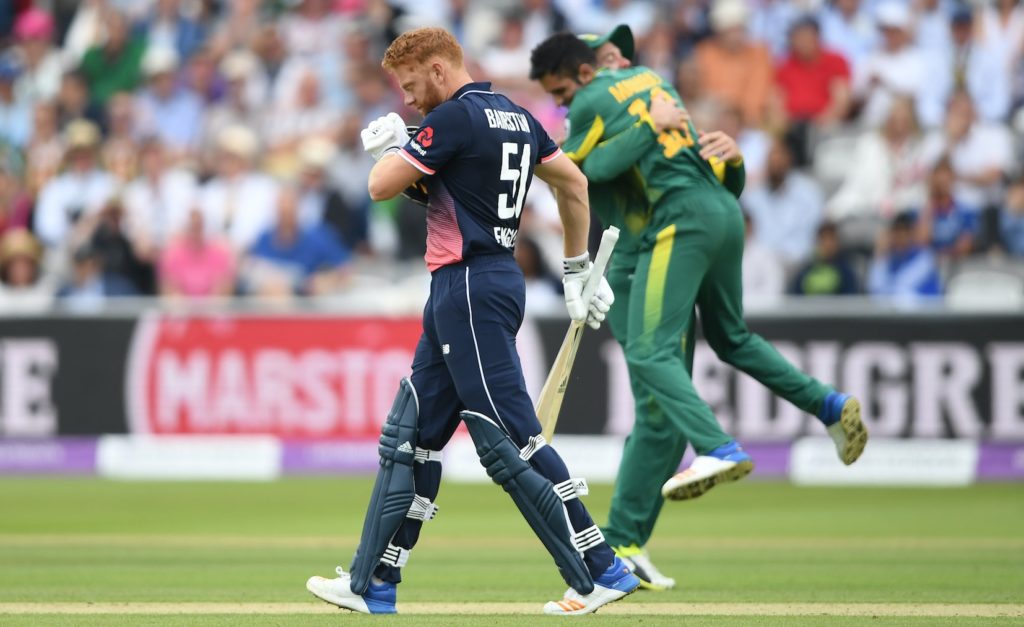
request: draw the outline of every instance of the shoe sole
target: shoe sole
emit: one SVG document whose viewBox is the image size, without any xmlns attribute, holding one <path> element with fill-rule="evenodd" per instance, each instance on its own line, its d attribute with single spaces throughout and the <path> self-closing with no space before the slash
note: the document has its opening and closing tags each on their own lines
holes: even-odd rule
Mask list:
<svg viewBox="0 0 1024 627">
<path fill-rule="evenodd" d="M 663 494 L 666 499 L 677 501 L 693 499 L 702 495 L 718 484 L 738 481 L 752 472 L 754 465 L 752 460 L 745 460 L 728 469 L 706 478 L 674 487 Z"/>
<path fill-rule="evenodd" d="M 609 590 L 616 593 L 621 593 L 621 596 L 616 596 L 602 602 L 591 608 L 584 608 L 579 610 L 558 612 L 549 614 L 545 611 L 545 615 L 565 616 L 573 615 L 595 614 L 598 610 L 607 605 L 621 600 L 634 593 L 642 587 L 643 581 L 638 579 L 642 583 L 631 590 L 626 592 L 610 589 Z"/>
<path fill-rule="evenodd" d="M 343 599 L 336 597 L 328 598 L 321 596 L 307 585 L 307 589 L 315 598 L 340 609 L 356 613 L 369 615 L 388 614 L 396 614 L 397 610 L 377 612 L 372 611 L 364 599 Z M 358 606 L 359 601 L 363 603 L 363 607 Z M 345 603 L 350 603 L 356 607 L 346 605 Z"/>
<path fill-rule="evenodd" d="M 865 449 L 868 438 L 868 434 L 861 418 L 861 407 L 859 401 L 855 398 L 849 398 L 843 405 L 839 422 L 846 439 L 845 445 L 839 455 L 842 462 L 846 465 L 854 463 L 861 455 Z"/>
</svg>

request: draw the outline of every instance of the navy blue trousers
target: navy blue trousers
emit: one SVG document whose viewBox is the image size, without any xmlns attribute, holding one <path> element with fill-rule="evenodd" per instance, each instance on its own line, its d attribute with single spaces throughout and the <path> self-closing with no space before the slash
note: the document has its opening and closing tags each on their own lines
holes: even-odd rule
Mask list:
<svg viewBox="0 0 1024 627">
<path fill-rule="evenodd" d="M 542 431 L 528 394 L 516 346 L 516 336 L 524 317 L 525 285 L 523 277 L 512 256 L 503 254 L 482 256 L 440 268 L 433 273 L 429 298 L 424 310 L 423 331 L 416 350 L 411 379 L 419 399 L 418 447 L 440 451 L 448 442 L 459 424 L 461 411 L 468 410 L 488 416 L 500 425 L 517 447 L 523 448 L 529 439 Z M 534 454 L 529 463 L 555 485 L 571 477 L 564 463 L 551 446 L 545 446 Z M 441 475 L 440 463 L 414 463 L 416 494 L 434 501 L 438 493 Z M 587 550 L 583 557 L 593 577 L 599 576 L 611 563 L 614 555 L 606 543 Z M 397 546 L 411 550 L 418 539 L 423 522 L 407 518 L 391 542 Z M 585 529 L 595 524 L 578 498 L 565 503 L 574 531 Z M 400 569 L 381 564 L 375 571 L 376 577 L 396 583 L 401 582 Z"/>
</svg>

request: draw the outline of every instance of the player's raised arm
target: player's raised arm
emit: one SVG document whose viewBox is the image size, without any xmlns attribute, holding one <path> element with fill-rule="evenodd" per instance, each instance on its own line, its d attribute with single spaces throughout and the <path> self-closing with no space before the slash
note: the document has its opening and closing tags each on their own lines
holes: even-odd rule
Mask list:
<svg viewBox="0 0 1024 627">
<path fill-rule="evenodd" d="M 368 180 L 368 191 L 372 200 L 377 201 L 392 199 L 422 177 L 423 173 L 407 161 L 396 157 L 398 153 L 409 141 L 405 123 L 398 114 L 392 112 L 373 121 L 361 133 L 364 150 L 370 153 L 378 163 L 371 170 Z"/>
</svg>

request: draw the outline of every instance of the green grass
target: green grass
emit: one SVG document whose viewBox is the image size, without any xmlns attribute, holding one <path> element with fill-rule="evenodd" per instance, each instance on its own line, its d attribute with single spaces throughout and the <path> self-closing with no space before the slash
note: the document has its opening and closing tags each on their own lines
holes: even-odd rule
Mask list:
<svg viewBox="0 0 1024 627">
<path fill-rule="evenodd" d="M 0 602 L 146 602 L 313 603 L 303 584 L 310 574 L 331 575 L 336 564 L 348 565 L 360 529 L 370 480 L 290 480 L 272 483 L 127 483 L 82 479 L 0 479 Z M 1021 603 L 1024 586 L 1024 485 L 994 484 L 958 489 L 799 488 L 784 483 L 747 482 L 720 488 L 696 501 L 667 504 L 650 548 L 662 570 L 680 580 L 678 591 L 636 594 L 624 603 Z M 444 485 L 439 500 L 440 516 L 426 525 L 422 541 L 412 555 L 400 593 L 400 602 L 541 602 L 557 597 L 564 588 L 548 557 L 502 491 L 494 485 Z M 246 624 L 251 616 L 20 616 L 0 614 L 0 624 L 164 624 Z M 1020 624 L 1021 619 L 827 617 L 827 624 Z M 687 625 L 821 625 L 824 617 L 686 617 Z M 259 625 L 319 624 L 360 618 L 341 613 L 337 615 L 262 616 Z M 419 617 L 394 620 L 409 624 L 505 624 L 489 617 Z M 607 512 L 611 488 L 595 485 L 585 501 L 600 521 Z M 680 618 L 603 616 L 603 624 L 666 624 Z M 509 624 L 523 624 L 525 616 L 507 618 Z"/>
</svg>

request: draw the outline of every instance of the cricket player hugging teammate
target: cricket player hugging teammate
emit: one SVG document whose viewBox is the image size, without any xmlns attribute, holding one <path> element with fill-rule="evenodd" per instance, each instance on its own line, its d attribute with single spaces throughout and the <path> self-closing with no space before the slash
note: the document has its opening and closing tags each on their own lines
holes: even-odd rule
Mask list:
<svg viewBox="0 0 1024 627">
<path fill-rule="evenodd" d="M 583 293 L 593 268 L 586 248 L 589 223 L 586 177 L 560 150 L 529 112 L 468 75 L 461 48 L 452 35 L 441 28 L 420 28 L 399 36 L 386 51 L 382 66 L 397 79 L 406 104 L 426 116 L 411 140 L 404 121 L 395 113 L 376 119 L 362 133 L 363 146 L 378 160 L 367 183 L 373 200 L 395 197 L 419 182 L 427 204 L 427 265 L 433 276 L 410 378 L 403 379 L 380 439 L 380 467 L 366 514 L 361 539 L 348 573 L 338 566 L 336 578 L 311 577 L 306 586 L 315 596 L 340 607 L 366 613 L 395 613 L 396 588 L 424 522 L 434 518 L 441 475 L 440 453 L 461 421 L 465 422 L 485 470 L 510 496 L 553 559 L 569 588 L 560 600 L 542 607 L 547 614 L 586 614 L 633 592 L 640 583 L 604 540 L 579 497 L 586 494 L 586 481 L 571 477 L 561 457 L 546 443 L 526 389 L 514 341 L 524 312 L 524 280 L 512 253 L 525 197 L 534 173 L 554 189 L 564 229 L 564 280 L 566 304 L 572 319 L 599 327 L 614 298 L 602 276 L 590 300 Z"/>
</svg>

